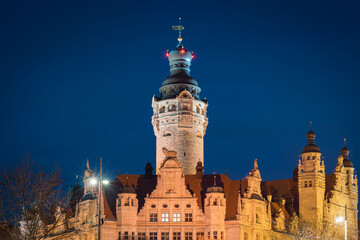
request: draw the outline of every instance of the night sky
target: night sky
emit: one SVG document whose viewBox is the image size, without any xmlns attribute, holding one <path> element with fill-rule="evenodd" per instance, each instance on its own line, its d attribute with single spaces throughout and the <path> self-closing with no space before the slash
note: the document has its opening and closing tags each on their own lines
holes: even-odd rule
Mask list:
<svg viewBox="0 0 360 240">
<path fill-rule="evenodd" d="M 360 146 L 360 28 L 359 1 L 230 1 L 102 1 L 78 0 L 74 1 L 1 1 L 0 13 L 0 167 L 13 167 L 17 160 L 29 152 L 31 160 L 47 170 L 60 165 L 65 182 L 70 185 L 81 181 L 76 175 L 83 176 L 87 157 L 92 168 L 98 169 L 98 158 L 103 155 L 104 176 L 113 180 L 118 173 L 143 174 L 146 162 L 151 161 L 155 166 L 155 137 L 151 123 L 152 110 L 151 101 L 169 72 L 166 50 L 177 46 L 177 33 L 170 28 L 182 17 L 184 28 L 184 46 L 195 53 L 190 72 L 202 88 L 201 97 L 209 100 L 208 113 L 209 123 L 205 139 L 205 173 L 227 173 L 233 179 L 243 179 L 253 166 L 253 159 L 257 158 L 263 180 L 291 178 L 306 140 L 305 135 L 312 120 L 317 142 L 324 157 L 327 173 L 332 173 L 345 137 L 354 166 L 359 170 Z"/>
</svg>

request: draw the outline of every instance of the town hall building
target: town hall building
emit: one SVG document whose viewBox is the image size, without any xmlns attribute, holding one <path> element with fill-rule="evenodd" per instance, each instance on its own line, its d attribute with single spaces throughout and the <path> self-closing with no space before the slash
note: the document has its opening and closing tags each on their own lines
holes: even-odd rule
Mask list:
<svg viewBox="0 0 360 240">
<path fill-rule="evenodd" d="M 358 203 L 358 180 L 346 146 L 341 149 L 337 164 L 332 174 L 325 174 L 326 161 L 322 160 L 320 148 L 316 144 L 316 134 L 311 128 L 306 135 L 307 144 L 303 148 L 298 162 L 294 159 L 293 178 L 273 181 L 262 181 L 261 168 L 256 159 L 247 176 L 240 180 L 232 180 L 225 174 L 205 174 L 204 139 L 208 123 L 207 113 L 208 101 L 200 97 L 201 88 L 189 72 L 193 53 L 183 46 L 181 34 L 182 26 L 174 26 L 179 31 L 178 46 L 167 54 L 171 72 L 162 83 L 159 96 L 154 96 L 152 100 L 153 115 L 151 120 L 156 139 L 156 164 L 144 163 L 145 170 L 143 175 L 118 175 L 109 187 L 103 188 L 101 192 L 102 199 L 99 207 L 98 201 L 99 191 L 91 182 L 95 175 L 88 161 L 83 180 L 84 184 L 84 194 L 77 203 L 73 212 L 61 220 L 65 223 L 56 228 L 50 239 L 96 240 L 98 232 L 98 206 L 101 211 L 101 240 L 135 239 L 142 240 L 197 240 L 212 239 L 245 240 L 294 239 L 308 234 L 310 240 L 317 236 L 326 239 L 344 239 L 345 230 L 343 222 L 336 221 L 341 216 L 346 217 L 347 231 L 347 239 L 358 239 L 357 207 Z"/>
</svg>

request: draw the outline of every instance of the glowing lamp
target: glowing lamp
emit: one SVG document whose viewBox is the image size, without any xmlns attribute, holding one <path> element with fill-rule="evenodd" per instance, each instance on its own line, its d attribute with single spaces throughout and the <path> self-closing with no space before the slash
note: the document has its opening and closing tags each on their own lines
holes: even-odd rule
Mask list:
<svg viewBox="0 0 360 240">
<path fill-rule="evenodd" d="M 334 220 L 338 223 L 344 222 L 345 221 L 344 217 L 341 216 L 335 219 L 337 220 Z"/>
<path fill-rule="evenodd" d="M 165 54 L 167 58 L 168 56 L 169 58 L 169 52 L 168 52 Z"/>
<path fill-rule="evenodd" d="M 185 49 L 181 49 L 180 51 L 182 55 L 183 54 L 185 53 Z"/>
<path fill-rule="evenodd" d="M 103 180 L 103 184 L 107 185 L 108 183 L 109 185 L 109 181 L 107 180 Z"/>
<path fill-rule="evenodd" d="M 97 180 L 95 179 L 91 179 L 90 182 L 93 186 L 94 185 L 97 183 Z"/>
</svg>

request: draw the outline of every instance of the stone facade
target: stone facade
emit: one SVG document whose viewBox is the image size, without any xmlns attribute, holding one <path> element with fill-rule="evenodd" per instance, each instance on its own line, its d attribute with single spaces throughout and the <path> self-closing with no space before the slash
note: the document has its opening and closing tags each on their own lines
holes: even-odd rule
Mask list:
<svg viewBox="0 0 360 240">
<path fill-rule="evenodd" d="M 206 114 L 208 102 L 199 98 L 200 89 L 197 83 L 190 75 L 191 53 L 183 47 L 180 39 L 178 47 L 169 53 L 170 73 L 160 89 L 161 96 L 152 98 L 153 113 L 152 122 L 156 139 L 156 175 L 151 165 L 147 163 L 144 175 L 120 175 L 107 187 L 102 189 L 101 216 L 101 239 L 106 240 L 133 239 L 193 240 L 208 239 L 236 239 L 240 240 L 295 239 L 300 236 L 308 236 L 308 240 L 320 237 L 324 239 L 342 239 L 344 235 L 344 223 L 337 223 L 335 219 L 346 214 L 348 225 L 348 239 L 357 239 L 358 229 L 357 215 L 358 193 L 357 177 L 352 163 L 349 159 L 349 150 L 344 146 L 333 174 L 325 175 L 325 164 L 321 157 L 320 149 L 315 143 L 315 134 L 311 129 L 307 134 L 308 143 L 303 150 L 297 167 L 293 173 L 293 178 L 263 182 L 256 158 L 253 168 L 243 180 L 232 180 L 225 174 L 204 174 L 204 137 L 208 121 Z M 97 240 L 98 217 L 97 213 L 99 192 L 90 184 L 94 175 L 88 163 L 84 176 L 84 194 L 77 204 L 73 215 L 62 220 L 63 224 L 56 229 L 50 239 Z"/>
</svg>

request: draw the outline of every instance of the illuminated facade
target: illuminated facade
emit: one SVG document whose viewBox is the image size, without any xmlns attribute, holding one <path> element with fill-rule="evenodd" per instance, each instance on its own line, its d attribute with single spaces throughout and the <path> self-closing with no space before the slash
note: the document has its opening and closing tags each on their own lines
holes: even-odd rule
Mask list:
<svg viewBox="0 0 360 240">
<path fill-rule="evenodd" d="M 291 179 L 262 182 L 259 165 L 255 159 L 253 168 L 243 180 L 232 180 L 225 174 L 204 174 L 204 163 L 203 144 L 208 120 L 206 116 L 207 100 L 200 100 L 200 88 L 196 80 L 190 76 L 190 68 L 192 53 L 183 47 L 181 35 L 178 46 L 168 54 L 170 66 L 170 74 L 160 87 L 161 97 L 153 97 L 152 103 L 153 111 L 152 123 L 156 137 L 156 175 L 150 163 L 145 166 L 145 175 L 118 175 L 109 187 L 104 188 L 101 206 L 101 235 L 103 240 L 134 239 L 171 239 L 175 240 L 210 239 L 237 239 L 241 240 L 292 239 L 298 235 L 311 232 L 315 235 L 326 235 L 332 239 L 343 238 L 345 224 L 336 222 L 336 217 L 343 216 L 346 208 L 348 224 L 348 239 L 357 239 L 358 229 L 357 219 L 358 187 L 353 165 L 349 158 L 349 150 L 344 146 L 338 159 L 338 163 L 333 174 L 325 175 L 325 164 L 321 157 L 320 149 L 315 143 L 315 134 L 311 129 L 307 134 L 308 144 L 304 147 L 296 169 Z M 66 219 L 67 223 L 59 227 L 54 233 L 53 239 L 93 240 L 97 239 L 97 225 L 98 193 L 89 181 L 94 175 L 88 163 L 84 178 L 84 197 L 77 203 L 74 215 Z M 182 26 L 175 26 L 181 30 Z"/>
</svg>

